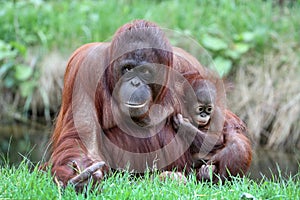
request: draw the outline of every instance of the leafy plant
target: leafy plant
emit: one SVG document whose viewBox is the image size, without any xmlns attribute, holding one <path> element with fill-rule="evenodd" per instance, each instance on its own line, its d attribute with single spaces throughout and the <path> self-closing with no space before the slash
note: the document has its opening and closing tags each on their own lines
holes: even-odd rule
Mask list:
<svg viewBox="0 0 300 200">
<path fill-rule="evenodd" d="M 24 64 L 24 57 L 26 53 L 26 47 L 19 43 L 15 42 L 7 43 L 1 40 L 0 41 L 0 79 L 2 80 L 0 84 L 0 89 L 6 91 L 6 93 L 16 94 L 20 94 L 21 98 L 30 99 L 37 84 L 37 78 L 36 73 L 33 68 L 29 66 Z"/>
<path fill-rule="evenodd" d="M 260 32 L 256 31 L 251 32 L 241 32 L 243 33 L 233 35 L 231 38 L 224 38 L 220 36 L 216 35 L 208 34 L 209 33 L 204 34 L 200 41 L 204 47 L 210 51 L 213 55 L 214 66 L 210 66 L 218 72 L 221 77 L 228 75 L 232 68 L 234 63 L 238 62 L 243 56 L 256 46 L 255 44 L 259 37 Z"/>
</svg>

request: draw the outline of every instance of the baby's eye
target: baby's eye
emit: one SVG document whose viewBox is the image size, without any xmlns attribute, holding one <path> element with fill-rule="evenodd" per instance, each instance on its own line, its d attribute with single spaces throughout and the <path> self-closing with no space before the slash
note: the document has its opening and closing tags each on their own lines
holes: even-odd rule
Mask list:
<svg viewBox="0 0 300 200">
<path fill-rule="evenodd" d="M 209 113 L 211 113 L 213 110 L 214 109 L 210 106 L 206 108 L 206 112 Z"/>
<path fill-rule="evenodd" d="M 203 107 L 198 107 L 197 110 L 198 113 L 202 113 L 204 111 Z"/>
</svg>

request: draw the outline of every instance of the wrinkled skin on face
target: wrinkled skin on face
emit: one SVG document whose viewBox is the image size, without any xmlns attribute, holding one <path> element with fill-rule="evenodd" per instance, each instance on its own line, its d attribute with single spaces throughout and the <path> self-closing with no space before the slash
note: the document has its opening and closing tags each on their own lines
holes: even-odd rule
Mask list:
<svg viewBox="0 0 300 200">
<path fill-rule="evenodd" d="M 123 56 L 114 63 L 114 67 L 116 71 L 116 75 L 120 77 L 117 84 L 115 88 L 115 94 L 114 98 L 118 103 L 119 108 L 122 113 L 126 116 L 130 116 L 134 120 L 138 122 L 147 117 L 149 110 L 155 99 L 161 90 L 162 86 L 157 84 L 158 80 L 163 80 L 166 73 L 163 67 L 159 67 L 156 63 L 160 60 L 149 57 L 147 60 L 148 54 L 153 53 L 148 50 L 139 50 L 136 52 L 132 52 L 127 55 Z"/>
</svg>

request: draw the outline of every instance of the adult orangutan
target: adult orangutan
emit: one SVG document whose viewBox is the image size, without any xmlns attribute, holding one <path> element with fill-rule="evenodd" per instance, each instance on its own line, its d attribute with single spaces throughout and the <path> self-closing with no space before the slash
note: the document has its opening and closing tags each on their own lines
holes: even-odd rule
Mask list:
<svg viewBox="0 0 300 200">
<path fill-rule="evenodd" d="M 64 186 L 69 182 L 74 184 L 79 188 L 92 177 L 95 181 L 101 180 L 109 169 L 129 169 L 139 173 L 144 172 L 146 168 L 154 168 L 164 171 L 176 170 L 190 172 L 193 160 L 188 148 L 195 138 L 195 134 L 183 135 L 181 131 L 176 131 L 173 127 L 173 116 L 181 112 L 181 106 L 171 85 L 178 79 L 184 79 L 180 74 L 187 72 L 197 73 L 201 75 L 202 68 L 193 64 L 194 58 L 180 49 L 172 47 L 161 29 L 153 23 L 142 20 L 139 20 L 126 24 L 117 31 L 110 43 L 93 43 L 85 45 L 76 50 L 69 60 L 64 78 L 64 86 L 62 98 L 62 105 L 56 123 L 55 129 L 52 138 L 52 153 L 50 159 L 53 174 Z M 226 129 L 237 124 L 231 122 L 232 118 L 229 114 L 225 121 Z M 229 131 L 229 135 L 236 134 Z M 231 157 L 223 157 L 227 159 Z"/>
<path fill-rule="evenodd" d="M 64 186 L 70 181 L 79 187 L 87 180 L 86 173 L 79 173 L 86 169 L 96 181 L 103 178 L 108 169 L 128 168 L 138 172 L 143 172 L 147 167 L 168 170 L 176 169 L 182 171 L 191 161 L 185 153 L 189 145 L 186 140 L 194 138 L 184 136 L 184 142 L 173 129 L 171 113 L 175 112 L 177 103 L 170 93 L 169 82 L 173 59 L 172 47 L 160 28 L 150 22 L 139 20 L 124 25 L 118 30 L 110 43 L 95 43 L 84 45 L 74 52 L 68 63 L 65 75 L 61 109 L 57 119 L 55 128 L 52 138 L 52 152 L 50 160 L 52 167 L 52 172 Z M 105 161 L 105 166 L 100 167 L 100 161 Z"/>
</svg>

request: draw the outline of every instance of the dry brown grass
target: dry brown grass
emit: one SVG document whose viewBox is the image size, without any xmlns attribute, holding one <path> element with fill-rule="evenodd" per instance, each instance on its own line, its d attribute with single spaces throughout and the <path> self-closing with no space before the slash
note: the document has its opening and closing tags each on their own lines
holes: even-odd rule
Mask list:
<svg viewBox="0 0 300 200">
<path fill-rule="evenodd" d="M 27 64 L 36 70 L 38 70 L 40 77 L 34 89 L 33 93 L 26 98 L 21 97 L 20 91 L 16 92 L 8 89 L 3 89 L 3 94 L 5 95 L 0 95 L 0 120 L 3 121 L 8 117 L 7 121 L 14 119 L 26 122 L 28 122 L 28 119 L 22 115 L 22 110 L 25 110 L 26 99 L 30 99 L 28 111 L 32 112 L 30 120 L 40 120 L 42 116 L 46 121 L 46 122 L 51 123 L 52 120 L 50 114 L 52 112 L 57 112 L 61 102 L 61 95 L 63 84 L 63 77 L 68 59 L 68 56 L 63 56 L 59 51 L 53 51 L 45 55 L 37 49 L 30 49 L 28 57 L 26 61 Z"/>
<path fill-rule="evenodd" d="M 40 64 L 40 73 L 41 75 L 39 80 L 38 87 L 36 90 L 36 95 L 33 99 L 32 104 L 38 109 L 42 109 L 46 107 L 51 110 L 57 110 L 60 105 L 62 89 L 63 87 L 63 77 L 68 59 L 68 56 L 62 56 L 60 52 L 52 51 L 43 58 Z"/>
<path fill-rule="evenodd" d="M 255 146 L 262 146 L 273 149 L 293 151 L 300 148 L 300 65 L 299 48 L 296 52 L 295 49 L 291 48 L 292 44 L 283 43 L 278 46 L 278 49 L 265 55 L 263 61 L 256 60 L 252 58 L 245 59 L 242 66 L 238 69 L 234 82 L 235 87 L 234 91 L 228 94 L 228 106 L 246 122 L 253 140 Z"/>
</svg>

